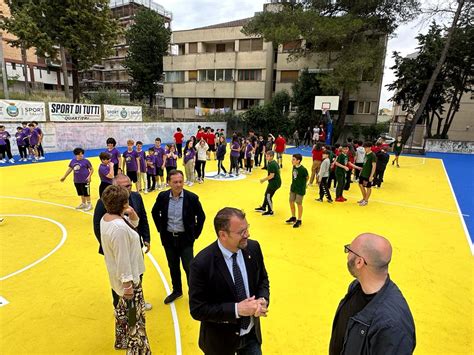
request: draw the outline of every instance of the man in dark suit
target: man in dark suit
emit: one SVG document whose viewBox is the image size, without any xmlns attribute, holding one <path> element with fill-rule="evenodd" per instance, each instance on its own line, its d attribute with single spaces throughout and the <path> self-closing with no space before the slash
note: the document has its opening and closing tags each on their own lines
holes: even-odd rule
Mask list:
<svg viewBox="0 0 474 355">
<path fill-rule="evenodd" d="M 198 195 L 183 189 L 184 183 L 183 173 L 179 170 L 171 170 L 167 177 L 167 181 L 171 189 L 160 193 L 157 198 L 152 210 L 152 214 L 155 224 L 160 235 L 162 244 L 165 250 L 171 277 L 173 289 L 172 293 L 165 298 L 164 303 L 169 304 L 178 298 L 182 297 L 182 287 L 180 265 L 181 260 L 188 281 L 189 279 L 189 265 L 193 257 L 193 246 L 194 242 L 200 235 L 202 231 L 205 219 L 205 214 L 203 210 Z"/>
<path fill-rule="evenodd" d="M 150 231 L 147 216 L 142 197 L 138 192 L 131 191 L 132 183 L 129 177 L 120 173 L 113 180 L 113 184 L 127 188 L 130 194 L 129 197 L 129 204 L 136 212 L 139 218 L 139 223 L 136 229 L 141 238 L 143 244 L 146 248 L 146 254 L 150 249 Z M 94 233 L 99 243 L 99 253 L 103 255 L 101 243 L 100 226 L 100 222 L 102 218 L 107 212 L 101 199 L 99 199 L 96 204 L 93 217 L 93 221 Z M 119 301 L 119 297 L 112 288 L 113 302 L 115 308 Z M 150 310 L 153 306 L 149 303 L 145 303 L 145 309 Z"/>
<path fill-rule="evenodd" d="M 190 264 L 189 294 L 190 312 L 194 319 L 201 321 L 199 341 L 199 347 L 207 354 L 224 355 L 237 354 L 261 354 L 261 346 L 262 340 L 259 316 L 266 316 L 269 299 L 269 282 L 260 246 L 257 241 L 249 240 L 249 226 L 246 220 L 244 212 L 238 209 L 227 207 L 219 211 L 214 220 L 214 225 L 218 240 L 207 247 L 198 254 Z"/>
</svg>

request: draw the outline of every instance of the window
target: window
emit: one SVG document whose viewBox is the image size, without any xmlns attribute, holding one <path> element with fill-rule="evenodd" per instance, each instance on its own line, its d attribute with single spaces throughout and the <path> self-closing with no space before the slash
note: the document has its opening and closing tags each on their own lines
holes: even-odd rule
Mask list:
<svg viewBox="0 0 474 355">
<path fill-rule="evenodd" d="M 173 98 L 172 101 L 172 108 L 177 109 L 183 109 L 184 107 L 184 98 Z"/>
<path fill-rule="evenodd" d="M 293 83 L 297 82 L 299 73 L 296 69 L 296 71 L 281 71 L 281 75 L 280 82 L 283 83 Z"/>
<path fill-rule="evenodd" d="M 16 70 L 16 63 L 11 63 L 11 66 L 12 70 Z"/>
<path fill-rule="evenodd" d="M 233 81 L 233 70 L 231 69 L 227 69 L 225 70 L 224 71 L 224 80 L 227 81 Z"/>
<path fill-rule="evenodd" d="M 184 71 L 169 71 L 165 73 L 166 82 L 183 82 L 184 80 Z"/>
<path fill-rule="evenodd" d="M 184 55 L 185 53 L 185 45 L 183 44 L 178 44 L 178 55 Z"/>
<path fill-rule="evenodd" d="M 283 52 L 286 52 L 296 50 L 301 48 L 302 42 L 301 40 L 297 40 L 293 41 L 287 42 L 283 44 Z"/>
<path fill-rule="evenodd" d="M 263 39 L 261 38 L 256 38 L 252 39 L 244 39 L 239 41 L 239 51 L 243 52 L 248 51 L 256 51 L 263 50 Z"/>
<path fill-rule="evenodd" d="M 261 79 L 261 70 L 239 70 L 238 75 L 239 81 L 260 81 Z"/>
<path fill-rule="evenodd" d="M 237 109 L 240 110 L 248 109 L 254 106 L 258 106 L 260 101 L 259 99 L 238 99 L 237 102 Z"/>
<path fill-rule="evenodd" d="M 197 71 L 195 70 L 191 71 L 188 72 L 189 77 L 188 80 L 191 81 L 197 81 Z"/>
<path fill-rule="evenodd" d="M 195 98 L 189 98 L 188 101 L 188 108 L 190 108 L 194 109 L 197 105 L 197 99 Z"/>
<path fill-rule="evenodd" d="M 359 102 L 358 104 L 358 108 L 357 113 L 360 114 L 368 114 L 372 113 L 372 103 L 368 101 L 366 102 Z"/>
<path fill-rule="evenodd" d="M 217 44 L 216 45 L 216 52 L 224 52 L 226 51 L 226 47 L 225 43 L 219 43 Z"/>
<path fill-rule="evenodd" d="M 119 55 L 119 51 L 117 50 L 115 50 L 115 56 L 118 57 Z"/>
<path fill-rule="evenodd" d="M 189 54 L 193 54 L 197 53 L 197 47 L 198 49 L 197 42 L 192 42 L 190 43 L 189 44 L 188 52 Z"/>
</svg>

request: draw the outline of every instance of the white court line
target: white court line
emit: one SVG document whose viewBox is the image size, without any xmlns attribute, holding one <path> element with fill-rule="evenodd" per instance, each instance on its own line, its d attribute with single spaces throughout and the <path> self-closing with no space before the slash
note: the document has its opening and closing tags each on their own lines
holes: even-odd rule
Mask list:
<svg viewBox="0 0 474 355">
<path fill-rule="evenodd" d="M 179 323 L 176 308 L 173 302 L 170 306 L 174 326 L 176 343 L 176 355 L 182 355 L 181 339 Z M 29 198 L 25 198 L 12 196 L 0 196 L 0 198 L 10 199 L 24 201 L 36 202 L 65 208 L 75 210 L 77 210 L 73 207 L 69 206 L 47 201 L 38 200 Z M 164 286 L 165 290 L 169 295 L 170 289 L 166 279 L 159 265 L 151 253 L 152 252 L 146 253 L 160 276 Z M 87 214 L 93 216 L 93 213 L 82 211 L 80 211 Z"/>
<path fill-rule="evenodd" d="M 427 158 L 423 158 L 421 163 L 411 164 L 403 164 L 402 167 L 409 167 L 418 166 L 425 165 L 426 159 Z"/>
<path fill-rule="evenodd" d="M 46 259 L 57 251 L 65 242 L 67 238 L 67 231 L 65 227 L 60 223 L 54 220 L 44 217 L 34 215 L 18 214 L 3 214 L 3 216 L 16 217 L 28 217 L 40 219 L 48 221 L 56 225 L 61 229 L 62 233 L 62 238 L 59 244 L 52 250 L 50 252 L 34 262 L 26 266 L 21 269 L 0 278 L 0 281 L 3 281 L 9 278 L 29 269 Z"/>
<path fill-rule="evenodd" d="M 456 195 L 452 186 L 449 176 L 445 167 L 444 162 L 442 159 L 440 159 L 450 188 L 455 202 L 459 217 L 460 217 L 461 222 L 464 229 L 465 235 L 467 239 L 471 252 L 474 256 L 474 243 L 473 243 L 466 225 L 460 208 L 457 200 Z"/>
</svg>

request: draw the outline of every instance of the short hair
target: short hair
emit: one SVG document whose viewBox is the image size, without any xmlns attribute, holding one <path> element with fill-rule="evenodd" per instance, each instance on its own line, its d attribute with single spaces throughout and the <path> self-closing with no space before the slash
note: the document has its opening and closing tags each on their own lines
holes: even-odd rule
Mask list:
<svg viewBox="0 0 474 355">
<path fill-rule="evenodd" d="M 225 207 L 218 211 L 214 219 L 214 226 L 217 237 L 220 231 L 229 231 L 230 219 L 235 216 L 241 219 L 244 219 L 246 215 L 243 210 L 231 207 Z"/>
<path fill-rule="evenodd" d="M 5 128 L 5 126 L 4 125 L 0 125 L 0 128 Z"/>
<path fill-rule="evenodd" d="M 138 141 L 137 140 L 136 145 L 142 145 L 144 144 L 140 141 Z"/>
<path fill-rule="evenodd" d="M 171 170 L 168 174 L 166 180 L 169 182 L 170 181 L 172 176 L 180 174 L 178 175 L 181 175 L 184 179 L 184 175 L 182 171 L 180 170 L 175 169 Z"/>
<path fill-rule="evenodd" d="M 111 154 L 110 154 L 106 152 L 102 152 L 99 154 L 99 158 L 102 162 L 102 160 L 110 160 L 111 158 Z"/>
<path fill-rule="evenodd" d="M 347 140 L 347 142 L 351 143 L 353 140 L 353 138 L 352 137 L 348 137 Z"/>
<path fill-rule="evenodd" d="M 292 157 L 293 157 L 297 160 L 301 162 L 303 158 L 301 154 L 297 153 L 295 154 L 293 154 Z"/>
<path fill-rule="evenodd" d="M 101 198 L 105 208 L 109 214 L 113 214 L 120 215 L 123 211 L 124 206 L 128 202 L 129 198 L 129 191 L 124 187 L 117 185 L 109 185 L 103 192 Z"/>
<path fill-rule="evenodd" d="M 156 139 L 155 137 L 155 143 L 157 141 L 161 142 L 161 138 L 157 137 Z"/>
<path fill-rule="evenodd" d="M 179 126 L 177 129 L 178 132 L 181 132 L 181 128 Z"/>
<path fill-rule="evenodd" d="M 130 139 L 127 140 L 127 145 L 130 144 L 134 144 L 135 143 L 134 140 Z"/>
<path fill-rule="evenodd" d="M 24 121 L 20 123 L 23 125 L 27 125 L 29 123 L 25 121 Z"/>
<path fill-rule="evenodd" d="M 273 150 L 268 150 L 270 151 L 265 152 L 265 154 L 270 156 L 273 157 L 274 157 L 275 153 Z"/>
<path fill-rule="evenodd" d="M 23 128 L 19 126 L 15 129 L 19 130 L 23 130 Z"/>
<path fill-rule="evenodd" d="M 348 144 L 344 144 L 343 143 L 342 148 L 349 148 L 349 145 Z"/>
<path fill-rule="evenodd" d="M 79 148 L 75 148 L 73 151 L 73 154 L 76 155 L 83 154 L 85 153 L 84 149 L 77 147 Z"/>
<path fill-rule="evenodd" d="M 39 122 L 35 121 L 30 122 L 36 125 L 38 125 L 38 123 Z"/>
<path fill-rule="evenodd" d="M 328 150 L 324 150 L 322 153 L 322 155 L 328 155 L 329 157 L 329 153 Z"/>
<path fill-rule="evenodd" d="M 148 150 L 148 152 L 154 152 L 154 148 L 152 147 L 151 146 Z"/>
<path fill-rule="evenodd" d="M 367 141 L 363 143 L 363 147 L 365 148 L 369 148 L 373 146 L 371 142 Z"/>
<path fill-rule="evenodd" d="M 115 146 L 117 143 L 115 139 L 111 137 L 106 140 L 106 144 L 113 144 Z"/>
<path fill-rule="evenodd" d="M 29 127 L 34 127 L 34 124 L 33 123 L 29 123 L 28 126 Z"/>
</svg>

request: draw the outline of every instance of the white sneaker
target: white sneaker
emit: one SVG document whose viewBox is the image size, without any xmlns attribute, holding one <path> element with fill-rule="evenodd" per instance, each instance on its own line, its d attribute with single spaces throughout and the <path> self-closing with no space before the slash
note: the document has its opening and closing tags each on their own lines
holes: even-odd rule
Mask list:
<svg viewBox="0 0 474 355">
<path fill-rule="evenodd" d="M 92 204 L 88 203 L 90 204 L 86 204 L 83 210 L 85 211 L 89 211 L 92 210 Z"/>
<path fill-rule="evenodd" d="M 77 209 L 84 209 L 87 205 L 83 203 L 82 203 L 75 208 Z"/>
<path fill-rule="evenodd" d="M 8 161 L 11 163 L 15 163 L 15 160 L 13 158 Z"/>
<path fill-rule="evenodd" d="M 148 190 L 147 189 L 143 189 L 143 192 L 144 194 L 148 194 Z"/>
<path fill-rule="evenodd" d="M 145 311 L 148 311 L 152 309 L 152 304 L 150 303 L 145 302 Z"/>
<path fill-rule="evenodd" d="M 6 163 L 7 162 L 3 159 L 1 159 L 0 162 L 2 164 Z"/>
<path fill-rule="evenodd" d="M 39 157 L 39 160 L 44 160 L 45 158 L 46 157 L 43 156 Z"/>
<path fill-rule="evenodd" d="M 190 181 L 192 182 L 189 182 L 188 186 L 190 187 L 194 185 L 194 182 Z"/>
</svg>

